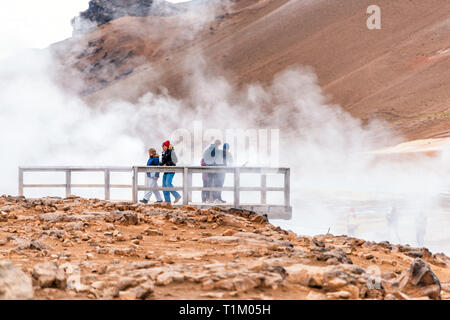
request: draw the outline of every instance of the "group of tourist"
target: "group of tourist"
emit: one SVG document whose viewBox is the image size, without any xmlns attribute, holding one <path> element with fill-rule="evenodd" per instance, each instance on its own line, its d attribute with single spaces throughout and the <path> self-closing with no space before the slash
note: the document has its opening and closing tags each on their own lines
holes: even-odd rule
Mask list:
<svg viewBox="0 0 450 320">
<path fill-rule="evenodd" d="M 221 141 L 217 140 L 204 151 L 201 161 L 201 166 L 233 166 L 233 159 L 229 150 L 230 146 L 226 143 L 223 144 L 222 149 L 220 149 Z M 147 166 L 176 166 L 178 160 L 173 146 L 168 139 L 162 145 L 162 149 L 161 160 L 155 148 L 148 149 L 149 157 Z M 225 180 L 225 173 L 202 173 L 203 187 L 208 188 L 222 188 Z M 222 191 L 202 191 L 202 202 L 207 203 L 226 203 L 222 198 Z M 147 186 L 151 188 L 158 188 L 158 180 L 160 176 L 159 172 L 147 172 Z M 174 172 L 165 172 L 163 175 L 162 188 L 173 188 L 173 184 Z M 163 202 L 159 190 L 151 190 L 146 193 L 141 201 L 143 203 L 148 203 L 152 194 L 154 194 L 156 199 L 156 203 Z M 171 203 L 170 195 L 174 196 L 174 203 L 180 202 L 181 197 L 178 191 L 163 191 L 164 198 L 164 202 Z"/>
</svg>

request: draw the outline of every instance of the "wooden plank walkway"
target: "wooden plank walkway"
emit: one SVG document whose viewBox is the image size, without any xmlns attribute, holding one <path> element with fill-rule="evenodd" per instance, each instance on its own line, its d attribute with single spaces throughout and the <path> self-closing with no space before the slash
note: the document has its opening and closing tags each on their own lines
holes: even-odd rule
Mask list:
<svg viewBox="0 0 450 320">
<path fill-rule="evenodd" d="M 183 202 L 173 206 L 190 205 L 199 208 L 204 208 L 218 206 L 228 208 L 244 209 L 266 214 L 271 219 L 284 219 L 288 220 L 292 218 L 292 209 L 290 205 L 290 168 L 252 167 L 210 167 L 206 166 L 174 167 L 159 167 L 135 166 L 131 167 L 97 166 L 86 167 L 74 166 L 38 167 L 19 167 L 18 195 L 23 196 L 25 188 L 65 188 L 66 197 L 72 194 L 72 188 L 104 188 L 104 200 L 110 200 L 111 188 L 131 188 L 133 202 L 138 202 L 139 191 L 181 191 L 183 195 Z M 144 175 L 148 172 L 174 172 L 182 175 L 182 185 L 171 188 L 165 188 L 161 187 L 151 188 L 139 183 L 139 177 Z M 192 185 L 192 175 L 198 173 L 221 173 L 233 175 L 233 186 L 217 188 L 197 186 Z M 65 184 L 24 184 L 24 176 L 25 172 L 65 172 Z M 193 203 L 192 198 L 192 191 L 233 191 L 233 203 Z M 72 172 L 104 172 L 104 184 L 72 184 Z M 250 187 L 241 186 L 241 174 L 248 174 L 248 173 L 260 175 L 260 186 Z M 111 184 L 111 174 L 119 172 L 131 172 L 131 184 Z M 260 203 L 242 203 L 240 193 L 249 191 L 255 191 L 260 193 Z M 267 203 L 267 192 L 284 192 L 284 203 L 280 205 Z M 267 187 L 267 175 L 284 175 L 284 182 L 282 187 Z"/>
</svg>

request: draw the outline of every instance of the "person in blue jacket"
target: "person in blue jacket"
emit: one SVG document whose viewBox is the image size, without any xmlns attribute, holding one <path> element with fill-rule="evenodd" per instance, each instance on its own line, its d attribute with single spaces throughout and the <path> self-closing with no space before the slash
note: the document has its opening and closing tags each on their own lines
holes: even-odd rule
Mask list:
<svg viewBox="0 0 450 320">
<path fill-rule="evenodd" d="M 156 188 L 158 186 L 157 182 L 159 178 L 159 172 L 147 172 L 147 186 L 152 188 Z M 149 151 L 149 159 L 147 163 L 147 166 L 159 166 L 159 156 L 154 148 L 150 148 Z M 162 202 L 161 193 L 157 190 L 155 191 L 148 191 L 144 196 L 143 200 L 140 201 L 143 203 L 148 203 L 149 200 L 152 194 L 153 193 L 154 193 L 158 203 Z"/>
</svg>

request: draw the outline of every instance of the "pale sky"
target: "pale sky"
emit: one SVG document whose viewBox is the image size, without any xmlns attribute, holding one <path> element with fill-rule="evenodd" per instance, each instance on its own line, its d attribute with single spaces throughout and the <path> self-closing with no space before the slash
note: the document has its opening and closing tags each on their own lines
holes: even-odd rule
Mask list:
<svg viewBox="0 0 450 320">
<path fill-rule="evenodd" d="M 0 3 L 0 58 L 7 57 L 24 48 L 44 48 L 53 43 L 69 38 L 72 34 L 71 19 L 80 12 L 88 8 L 89 0 L 23 0 L 19 1 L 9 0 L 2 0 Z M 185 0 L 168 0 L 171 2 L 182 2 Z"/>
</svg>

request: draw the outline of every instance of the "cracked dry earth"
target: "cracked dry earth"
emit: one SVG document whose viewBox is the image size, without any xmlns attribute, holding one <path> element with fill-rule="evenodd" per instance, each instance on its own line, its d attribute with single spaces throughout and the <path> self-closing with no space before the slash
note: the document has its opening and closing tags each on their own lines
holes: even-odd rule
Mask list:
<svg viewBox="0 0 450 320">
<path fill-rule="evenodd" d="M 64 199 L 45 198 L 35 199 L 1 196 L 0 201 L 0 299 L 318 299 L 450 299 L 450 259 L 442 254 L 432 254 L 428 250 L 390 244 L 369 242 L 344 236 L 323 235 L 308 237 L 285 231 L 269 223 L 266 218 L 251 211 L 214 208 L 198 210 L 192 207 L 173 208 L 169 205 L 149 205 L 78 198 L 74 196 Z"/>
</svg>

